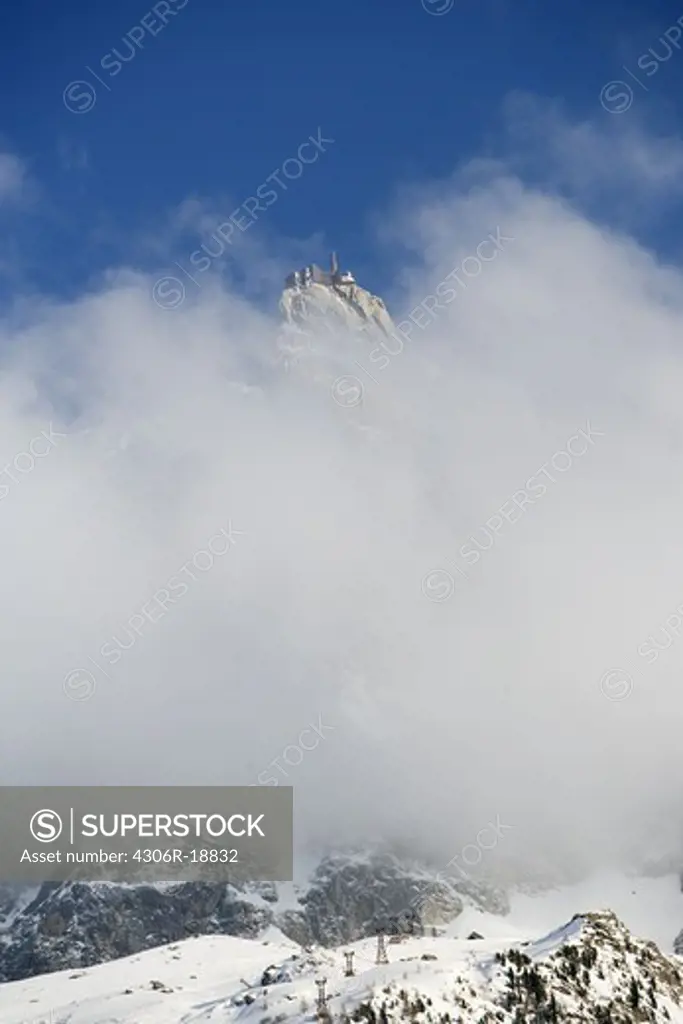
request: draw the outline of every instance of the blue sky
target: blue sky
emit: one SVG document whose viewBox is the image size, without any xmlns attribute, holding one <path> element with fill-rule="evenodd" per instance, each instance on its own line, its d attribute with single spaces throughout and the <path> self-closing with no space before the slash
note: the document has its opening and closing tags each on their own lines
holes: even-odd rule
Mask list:
<svg viewBox="0 0 683 1024">
<path fill-rule="evenodd" d="M 681 15 L 675 4 L 662 0 L 594 3 L 480 0 L 347 0 L 342 4 L 265 0 L 255 3 L 176 0 L 158 9 L 136 0 L 94 6 L 82 0 L 59 6 L 42 0 L 26 0 L 3 11 L 1 39 L 2 148 L 20 157 L 35 188 L 30 211 L 5 224 L 7 285 L 41 288 L 58 295 L 72 294 L 110 265 L 163 266 L 175 246 L 189 252 L 201 239 L 189 227 L 182 241 L 165 233 L 173 213 L 188 199 L 210 204 L 225 217 L 319 128 L 335 143 L 249 230 L 267 248 L 277 238 L 309 240 L 301 250 L 320 260 L 335 245 L 349 264 L 373 286 L 383 285 L 387 257 L 373 247 L 377 220 L 397 187 L 443 178 L 472 158 L 506 155 L 504 103 L 511 93 L 521 92 L 561 103 L 567 116 L 612 128 L 611 119 L 640 118 L 668 133 L 680 123 L 683 61 L 676 50 L 641 89 L 621 66 L 637 71 L 637 61 Z M 633 110 L 612 114 L 600 107 L 600 89 L 612 79 L 626 79 L 634 89 Z M 116 65 L 115 48 L 131 59 Z M 666 231 L 648 242 L 666 244 Z M 137 47 L 121 40 L 131 32 Z"/>
</svg>

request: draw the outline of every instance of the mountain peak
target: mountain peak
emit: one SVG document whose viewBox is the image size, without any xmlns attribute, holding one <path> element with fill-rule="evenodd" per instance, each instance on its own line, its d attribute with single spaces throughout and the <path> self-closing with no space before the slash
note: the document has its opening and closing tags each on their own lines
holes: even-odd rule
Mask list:
<svg viewBox="0 0 683 1024">
<path fill-rule="evenodd" d="M 337 253 L 331 253 L 329 272 L 312 263 L 299 270 L 294 270 L 287 276 L 279 305 L 285 335 L 289 337 L 298 334 L 311 335 L 341 331 L 366 332 L 371 335 L 388 336 L 394 333 L 395 328 L 384 301 L 359 285 L 350 270 L 340 271 Z"/>
</svg>

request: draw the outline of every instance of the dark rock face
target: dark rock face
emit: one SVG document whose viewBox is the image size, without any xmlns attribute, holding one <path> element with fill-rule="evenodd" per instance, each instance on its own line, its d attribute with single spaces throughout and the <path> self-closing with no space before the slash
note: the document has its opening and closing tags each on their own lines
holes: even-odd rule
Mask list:
<svg viewBox="0 0 683 1024">
<path fill-rule="evenodd" d="M 427 883 L 406 870 L 395 858 L 388 856 L 375 856 L 371 861 L 334 858 L 325 858 L 318 867 L 309 890 L 301 900 L 315 943 L 335 946 L 382 932 L 390 934 L 407 933 L 419 933 L 423 924 L 416 908 L 421 890 Z M 455 916 L 462 911 L 462 903 L 456 899 L 451 916 Z"/>
<path fill-rule="evenodd" d="M 334 946 L 383 932 L 387 934 L 419 933 L 423 926 L 420 893 L 429 888 L 432 899 L 436 886 L 441 920 L 453 918 L 461 912 L 463 903 L 456 884 L 430 881 L 429 872 L 388 855 L 326 857 L 319 865 L 307 888 L 298 894 L 299 908 L 281 907 L 277 885 L 268 882 L 237 886 L 207 882 L 192 882 L 169 885 L 122 885 L 98 882 L 49 883 L 42 886 L 31 902 L 11 918 L 11 904 L 17 893 L 0 892 L 9 926 L 0 936 L 0 983 L 58 970 L 82 968 L 197 935 L 216 933 L 256 939 L 272 924 L 301 946 Z M 492 890 L 480 889 L 468 894 L 482 908 L 493 903 L 504 914 L 507 908 Z"/>
<path fill-rule="evenodd" d="M 673 943 L 673 947 L 675 954 L 679 956 L 683 956 L 683 929 L 676 937 Z"/>
<path fill-rule="evenodd" d="M 278 913 L 274 916 L 273 922 L 289 938 L 303 947 L 311 947 L 316 941 L 309 921 L 303 908 L 301 911 L 289 910 Z"/>
</svg>

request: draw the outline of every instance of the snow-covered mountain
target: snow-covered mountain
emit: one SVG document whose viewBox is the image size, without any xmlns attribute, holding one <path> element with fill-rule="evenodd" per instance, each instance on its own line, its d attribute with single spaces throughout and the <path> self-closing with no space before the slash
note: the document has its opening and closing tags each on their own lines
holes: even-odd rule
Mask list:
<svg viewBox="0 0 683 1024">
<path fill-rule="evenodd" d="M 306 332 L 321 329 L 333 330 L 335 327 L 354 330 L 364 327 L 388 335 L 395 330 L 384 301 L 359 285 L 350 271 L 339 271 L 336 253 L 332 254 L 330 272 L 324 271 L 314 263 L 288 276 L 280 301 L 280 311 L 284 324 L 293 330 Z"/>
<path fill-rule="evenodd" d="M 242 887 L 195 883 L 136 886 L 74 882 L 15 892 L 16 908 L 7 914 L 7 927 L 1 938 L 0 1022 L 40 1021 L 40 1013 L 8 1018 L 3 1011 L 10 994 L 49 992 L 56 1015 L 51 1023 L 154 1021 L 155 1017 L 116 1015 L 110 1008 L 103 1016 L 79 1017 L 67 1006 L 78 978 L 123 978 L 130 964 L 147 963 L 149 978 L 133 983 L 132 976 L 105 997 L 109 1000 L 138 984 L 139 998 L 169 1008 L 168 993 L 148 987 L 156 980 L 179 995 L 178 1021 L 206 1020 L 183 1000 L 208 1001 L 225 963 L 213 965 L 214 950 L 254 959 L 260 970 L 296 955 L 290 966 L 308 964 L 304 988 L 313 990 L 316 969 L 333 977 L 343 950 L 352 945 L 358 952 L 358 963 L 371 956 L 379 929 L 387 935 L 390 958 L 413 956 L 418 958 L 408 972 L 429 971 L 432 985 L 441 976 L 420 959 L 425 952 L 446 962 L 453 977 L 483 976 L 472 986 L 478 994 L 477 1012 L 503 996 L 511 968 L 515 976 L 510 999 L 529 983 L 524 960 L 494 960 L 513 944 L 532 956 L 525 946 L 578 914 L 586 914 L 581 943 L 588 935 L 620 985 L 633 965 L 625 930 L 613 923 L 603 928 L 592 915 L 616 914 L 628 929 L 671 957 L 683 917 L 683 893 L 676 873 L 647 878 L 604 873 L 570 885 L 505 893 L 480 883 L 456 884 L 421 866 L 379 854 L 326 856 L 306 879 L 295 884 L 259 883 Z M 162 976 L 161 964 L 176 964 L 167 944 L 181 941 L 183 950 L 200 949 L 199 961 L 191 960 L 196 979 Z M 573 971 L 570 952 L 549 960 L 545 951 L 539 971 L 544 984 L 563 986 L 561 966 Z M 116 960 L 123 972 L 96 974 L 93 965 Z M 650 993 L 645 966 L 636 963 L 641 991 Z M 217 1007 L 245 987 L 241 985 L 215 995 Z M 597 997 L 602 981 L 596 967 L 589 989 Z M 656 975 L 664 971 L 659 952 L 650 950 Z M 484 961 L 469 964 L 473 953 L 489 956 L 490 966 L 484 970 Z M 579 998 L 587 985 L 576 978 L 572 998 Z M 50 974 L 57 989 L 46 976 L 34 989 L 28 978 Z M 465 999 L 469 983 L 449 989 Z M 438 1011 L 458 1021 L 453 1005 Z M 389 1017 L 404 1012 L 401 1004 L 386 1010 Z M 370 999 L 368 986 L 358 996 L 358 1004 Z M 566 941 L 579 933 L 574 922 Z M 286 1005 L 288 989 L 277 988 Z M 138 1007 L 138 1000 L 124 1000 L 126 1006 Z M 228 1020 L 217 1008 L 214 1020 Z M 659 1017 L 634 1017 L 627 1020 L 655 1020 Z M 467 938 L 473 934 L 484 937 L 476 943 Z M 421 998 L 434 991 L 426 987 Z"/>
<path fill-rule="evenodd" d="M 279 303 L 281 329 L 278 346 L 281 359 L 288 365 L 299 361 L 303 355 L 333 340 L 338 345 L 341 337 L 346 342 L 353 337 L 358 340 L 379 341 L 397 332 L 383 300 L 359 285 L 350 271 L 339 271 L 336 254 L 332 254 L 330 272 L 324 271 L 314 263 L 288 276 Z"/>
<path fill-rule="evenodd" d="M 6 907 L 6 929 L 0 933 L 0 981 L 9 981 L 56 970 L 85 967 L 195 935 L 218 933 L 255 939 L 274 927 L 297 944 L 333 946 L 376 934 L 379 928 L 389 933 L 409 933 L 452 920 L 469 907 L 505 914 L 509 908 L 505 894 L 485 884 L 437 878 L 437 871 L 386 853 L 348 854 L 324 857 L 299 883 L 259 883 L 236 885 L 197 882 L 130 885 L 96 882 L 49 883 L 35 890 L 17 892 L 15 907 Z"/>
<path fill-rule="evenodd" d="M 465 939 L 446 934 L 404 938 L 386 945 L 388 964 L 376 963 L 377 941 L 371 938 L 337 949 L 301 949 L 274 929 L 260 940 L 212 936 L 188 940 L 104 965 L 79 971 L 70 971 L 0 986 L 0 1018 L 4 1024 L 234 1024 L 300 1024 L 315 1020 L 378 1024 L 406 1020 L 416 1024 L 537 1024 L 568 1021 L 585 1024 L 683 1023 L 683 966 L 661 953 L 653 943 L 634 937 L 613 913 L 581 913 L 531 942 L 517 938 Z M 345 952 L 353 952 L 353 975 L 347 976 Z"/>
</svg>

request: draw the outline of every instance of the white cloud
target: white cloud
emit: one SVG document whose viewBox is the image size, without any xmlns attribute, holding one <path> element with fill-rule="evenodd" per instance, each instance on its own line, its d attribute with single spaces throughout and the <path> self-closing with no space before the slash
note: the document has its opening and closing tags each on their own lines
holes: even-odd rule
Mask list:
<svg viewBox="0 0 683 1024">
<path fill-rule="evenodd" d="M 505 122 L 508 138 L 508 160 L 519 172 L 542 172 L 545 186 L 557 190 L 561 189 L 579 199 L 600 202 L 605 217 L 616 208 L 622 221 L 631 213 L 638 216 L 679 201 L 683 191 L 683 141 L 677 136 L 655 136 L 636 108 L 612 116 L 601 107 L 596 97 L 596 112 L 590 119 L 569 123 L 561 103 L 542 100 L 524 93 L 514 93 L 505 103 Z"/>
<path fill-rule="evenodd" d="M 275 324 L 215 282 L 173 311 L 159 310 L 142 275 L 123 272 L 98 293 L 61 306 L 42 304 L 2 329 L 0 492 L 0 634 L 4 672 L 0 768 L 6 783 L 251 783 L 319 713 L 333 731 L 281 780 L 296 785 L 298 837 L 407 836 L 447 860 L 497 816 L 514 827 L 491 855 L 579 852 L 585 859 L 619 855 L 659 810 L 663 821 L 680 798 L 681 638 L 650 666 L 636 649 L 683 599 L 680 453 L 683 440 L 683 273 L 642 250 L 631 238 L 598 227 L 551 194 L 487 173 L 475 189 L 441 188 L 384 215 L 410 247 L 411 273 L 391 309 L 398 321 L 498 228 L 513 240 L 421 331 L 370 381 L 353 360 L 373 372 L 368 350 L 349 338 L 310 357 L 289 374 L 273 363 Z M 588 422 L 602 435 L 496 539 L 463 579 L 461 547 Z M 126 624 L 188 564 L 195 578 L 136 639 Z M 189 562 L 229 522 L 245 535 L 205 573 Z M 364 378 L 364 403 L 348 410 L 333 402 L 330 384 L 342 373 Z M 423 576 L 437 566 L 452 571 L 457 587 L 449 601 L 429 602 L 422 592 Z M 628 700 L 610 701 L 599 688 L 603 672 L 622 665 L 636 680 Z M 62 681 L 77 666 L 93 671 L 98 687 L 89 701 L 68 700 Z M 29 471 L 31 443 L 51 422 L 64 436 Z M 100 651 L 131 643 L 114 665 Z"/>
</svg>

